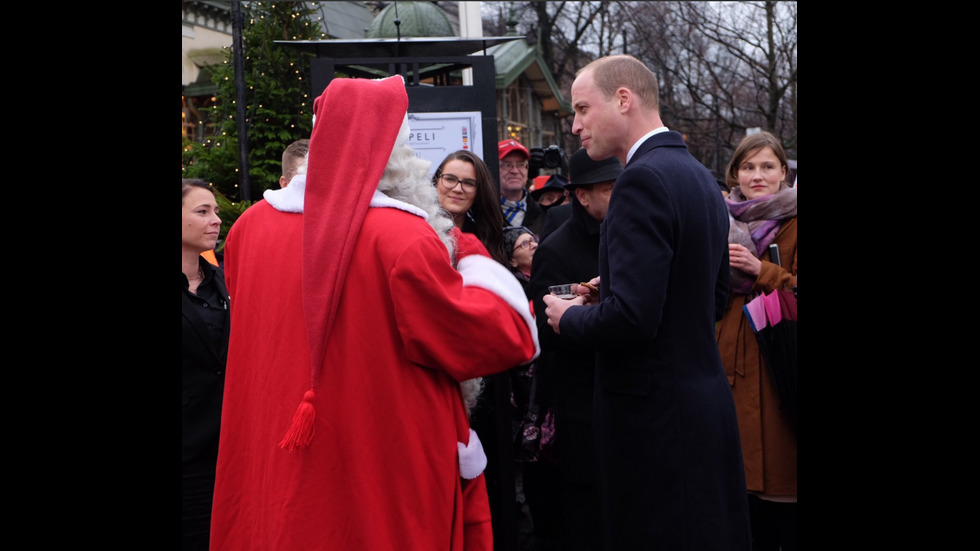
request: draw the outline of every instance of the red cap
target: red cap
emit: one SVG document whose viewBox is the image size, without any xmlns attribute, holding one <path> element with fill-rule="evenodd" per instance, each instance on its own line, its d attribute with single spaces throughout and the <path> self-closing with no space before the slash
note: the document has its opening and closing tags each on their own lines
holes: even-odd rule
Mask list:
<svg viewBox="0 0 980 551">
<path fill-rule="evenodd" d="M 508 154 L 514 151 L 518 151 L 522 153 L 527 160 L 530 157 L 528 149 L 519 142 L 513 139 L 506 139 L 498 142 L 499 154 L 499 159 L 503 158 Z"/>
</svg>

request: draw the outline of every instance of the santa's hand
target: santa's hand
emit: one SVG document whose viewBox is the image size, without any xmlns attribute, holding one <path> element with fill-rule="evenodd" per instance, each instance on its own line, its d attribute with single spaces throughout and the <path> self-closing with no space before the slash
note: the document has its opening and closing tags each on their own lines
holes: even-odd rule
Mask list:
<svg viewBox="0 0 980 551">
<path fill-rule="evenodd" d="M 461 477 L 465 479 L 473 479 L 480 475 L 484 470 L 487 464 L 487 458 L 476 432 L 470 428 L 469 444 L 465 446 L 462 442 L 458 442 L 458 453 Z"/>
</svg>

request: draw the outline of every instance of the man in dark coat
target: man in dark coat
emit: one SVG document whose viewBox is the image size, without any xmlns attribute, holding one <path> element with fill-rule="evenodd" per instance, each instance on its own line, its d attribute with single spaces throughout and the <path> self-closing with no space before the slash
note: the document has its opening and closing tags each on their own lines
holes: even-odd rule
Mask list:
<svg viewBox="0 0 980 551">
<path fill-rule="evenodd" d="M 546 211 L 544 221 L 539 236 L 539 240 L 543 242 L 545 238 L 552 233 L 571 216 L 572 208 L 571 202 L 553 206 Z"/>
<path fill-rule="evenodd" d="M 593 396 L 595 369 L 595 351 L 575 341 L 561 338 L 548 327 L 543 298 L 551 285 L 589 281 L 598 274 L 600 225 L 606 214 L 614 184 L 623 167 L 615 156 L 598 162 L 591 159 L 585 149 L 580 149 L 569 160 L 570 183 L 565 186 L 570 194 L 570 217 L 538 246 L 532 265 L 530 295 L 533 299 L 541 349 L 535 371 L 537 390 L 545 394 L 555 413 L 555 438 L 560 479 L 556 503 L 561 515 L 560 541 L 555 548 L 567 551 L 593 551 L 601 549 L 597 497 L 597 475 L 594 458 L 595 451 L 592 429 Z"/>
<path fill-rule="evenodd" d="M 728 215 L 713 175 L 690 155 L 680 133 L 669 131 L 660 120 L 657 77 L 633 56 L 617 55 L 598 59 L 580 70 L 571 88 L 575 117 L 572 129 L 594 160 L 615 156 L 626 165 L 615 185 L 600 237 L 598 301 L 586 307 L 587 295 L 568 300 L 544 295 L 549 326 L 566 339 L 588 344 L 597 350 L 594 408 L 600 505 L 604 550 L 640 549 L 749 551 L 751 544 L 745 478 L 734 402 L 715 339 L 714 324 L 725 312 L 729 284 Z"/>
</svg>

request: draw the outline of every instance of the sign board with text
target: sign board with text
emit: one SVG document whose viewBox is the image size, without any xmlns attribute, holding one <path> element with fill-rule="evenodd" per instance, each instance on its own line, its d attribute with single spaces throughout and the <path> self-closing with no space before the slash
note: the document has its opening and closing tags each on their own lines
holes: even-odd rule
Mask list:
<svg viewBox="0 0 980 551">
<path fill-rule="evenodd" d="M 408 113 L 410 133 L 408 145 L 413 148 L 417 156 L 431 162 L 430 175 L 434 173 L 442 161 L 451 153 L 458 150 L 468 150 L 484 160 L 483 143 L 482 113 L 478 111 L 470 112 L 442 112 Z"/>
</svg>

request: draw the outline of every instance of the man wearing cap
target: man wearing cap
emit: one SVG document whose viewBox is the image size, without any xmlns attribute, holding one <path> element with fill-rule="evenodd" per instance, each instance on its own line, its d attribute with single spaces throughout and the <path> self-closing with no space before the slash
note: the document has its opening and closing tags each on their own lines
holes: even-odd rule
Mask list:
<svg viewBox="0 0 980 551">
<path fill-rule="evenodd" d="M 530 290 L 536 314 L 542 351 L 537 362 L 538 389 L 551 393 L 555 414 L 555 440 L 561 444 L 557 448 L 560 473 L 559 494 L 556 500 L 561 511 L 561 541 L 557 548 L 569 551 L 600 549 L 594 447 L 591 423 L 595 365 L 595 352 L 556 334 L 548 327 L 543 296 L 548 293 L 548 286 L 565 283 L 587 282 L 598 273 L 600 225 L 605 217 L 616 178 L 623 170 L 620 162 L 613 156 L 599 162 L 592 160 L 585 149 L 580 149 L 569 159 L 569 183 L 565 186 L 571 198 L 569 218 L 539 245 L 532 268 Z"/>
<path fill-rule="evenodd" d="M 487 459 L 467 418 L 479 388 L 472 380 L 533 361 L 537 354 L 536 326 L 523 289 L 505 267 L 493 260 L 475 237 L 461 234 L 440 204 L 428 172 L 430 163 L 417 157 L 408 143 L 408 97 L 402 76 L 376 80 L 334 78 L 314 103 L 315 116 L 306 170 L 282 189 L 269 191 L 239 217 L 228 233 L 225 260 L 228 291 L 243 308 L 232 313 L 210 541 L 210 551 L 439 549 L 491 551 L 494 542 L 484 471 Z"/>
<path fill-rule="evenodd" d="M 534 198 L 527 191 L 530 153 L 527 148 L 515 139 L 509 138 L 498 142 L 501 207 L 505 226 L 525 226 L 537 234 L 544 222 L 544 211 Z"/>
</svg>

